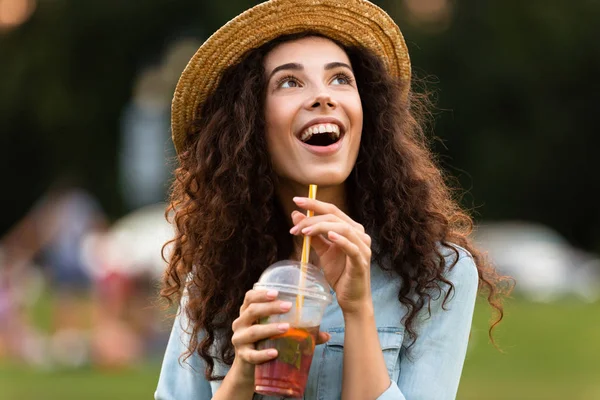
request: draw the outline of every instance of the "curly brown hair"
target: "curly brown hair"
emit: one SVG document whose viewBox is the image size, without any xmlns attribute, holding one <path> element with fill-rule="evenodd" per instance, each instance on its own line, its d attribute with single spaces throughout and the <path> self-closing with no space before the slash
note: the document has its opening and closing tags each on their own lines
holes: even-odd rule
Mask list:
<svg viewBox="0 0 600 400">
<path fill-rule="evenodd" d="M 266 55 L 278 44 L 303 37 L 324 35 L 307 33 L 283 36 L 247 53 L 241 62 L 225 70 L 217 88 L 199 110 L 202 117 L 190 126 L 184 151 L 179 156 L 169 208 L 177 233 L 171 244 L 169 266 L 165 273 L 161 295 L 172 303 L 179 302 L 185 290 L 187 298 L 183 309 L 190 322 L 190 341 L 186 358 L 196 352 L 206 361 L 206 378 L 212 380 L 224 378 L 213 375 L 214 357 L 231 366 L 234 358 L 231 324 L 239 313 L 246 291 L 250 290 L 266 267 L 278 260 L 289 258 L 293 251 L 293 237 L 289 233 L 288 221 L 276 195 L 278 179 L 273 170 L 265 138 L 264 108 L 266 80 L 263 62 Z M 487 300 L 497 312 L 489 332 L 503 317 L 500 277 L 468 238 L 473 221 L 459 206 L 430 150 L 424 127 L 430 108 L 427 95 L 412 92 L 407 99 L 398 95 L 406 83 L 390 76 L 379 58 L 366 49 L 337 44 L 346 51 L 352 64 L 363 107 L 363 134 L 357 161 L 346 183 L 351 217 L 362 224 L 378 245 L 373 249 L 374 259 L 383 268 L 395 271 L 405 283 L 398 292 L 398 300 L 409 309 L 403 323 L 413 343 L 417 338 L 414 321 L 418 312 L 429 305 L 432 289 L 439 288 L 441 282 L 451 285 L 445 301 L 454 287 L 444 276 L 446 262 L 440 246 L 452 249 L 458 255 L 453 243 L 465 248 L 472 254 L 478 268 L 480 289 L 487 293 Z"/>
</svg>

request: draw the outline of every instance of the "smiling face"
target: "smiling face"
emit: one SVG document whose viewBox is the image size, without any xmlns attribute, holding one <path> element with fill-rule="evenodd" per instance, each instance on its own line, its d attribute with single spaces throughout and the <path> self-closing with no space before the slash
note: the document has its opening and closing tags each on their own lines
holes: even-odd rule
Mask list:
<svg viewBox="0 0 600 400">
<path fill-rule="evenodd" d="M 362 105 L 348 56 L 343 49 L 329 39 L 318 37 L 307 37 L 280 44 L 268 53 L 264 62 L 267 81 L 265 112 L 267 146 L 276 172 L 283 184 L 296 185 L 316 184 L 324 187 L 340 185 L 347 179 L 355 163 L 360 145 L 363 121 Z"/>
</svg>

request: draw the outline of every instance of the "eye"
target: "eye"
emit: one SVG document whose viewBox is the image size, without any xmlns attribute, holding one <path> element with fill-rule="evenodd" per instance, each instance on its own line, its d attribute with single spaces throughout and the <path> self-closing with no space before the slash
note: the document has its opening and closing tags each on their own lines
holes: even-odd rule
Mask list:
<svg viewBox="0 0 600 400">
<path fill-rule="evenodd" d="M 298 83 L 294 80 L 289 79 L 285 81 L 279 86 L 283 88 L 290 87 L 297 87 L 298 85 Z"/>
<path fill-rule="evenodd" d="M 298 79 L 293 76 L 285 76 L 281 78 L 276 82 L 276 87 L 279 88 L 292 88 L 299 87 L 300 85 Z"/>
<path fill-rule="evenodd" d="M 340 85 L 348 85 L 352 83 L 353 79 L 347 74 L 343 73 L 339 73 L 335 75 L 333 80 L 332 81 L 333 84 Z"/>
</svg>

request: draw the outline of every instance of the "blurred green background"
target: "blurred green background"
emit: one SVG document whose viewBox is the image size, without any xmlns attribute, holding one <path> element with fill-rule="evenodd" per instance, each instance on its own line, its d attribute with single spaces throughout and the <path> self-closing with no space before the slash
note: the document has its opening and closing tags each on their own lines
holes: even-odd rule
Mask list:
<svg viewBox="0 0 600 400">
<path fill-rule="evenodd" d="M 600 2 L 595 0 L 507 0 L 376 0 L 399 24 L 409 47 L 414 73 L 436 98 L 433 147 L 440 154 L 439 161 L 466 193 L 460 200 L 480 224 L 492 221 L 524 221 L 546 227 L 579 253 L 600 255 L 600 207 L 596 195 L 600 189 L 596 152 L 600 145 L 597 117 L 600 63 Z M 172 153 L 168 130 L 168 105 L 176 80 L 194 48 L 225 22 L 258 1 L 148 0 L 141 2 L 114 0 L 0 0 L 0 176 L 3 188 L 0 198 L 0 237 L 13 228 L 60 177 L 73 176 L 97 201 L 110 225 L 142 206 L 166 200 Z M 600 302 L 597 294 L 574 295 L 565 290 L 558 296 L 532 296 L 518 291 L 507 303 L 505 320 L 495 332 L 501 353 L 490 344 L 486 332 L 490 311 L 482 300 L 477 306 L 471 342 L 458 399 L 600 399 Z M 25 363 L 0 359 L 0 399 L 150 399 L 157 380 L 166 322 L 151 352 L 125 368 L 99 368 L 90 364 L 80 368 L 32 367 Z M 158 134 L 158 190 L 147 197 L 136 197 L 127 163 L 132 121 L 142 121 Z M 43 295 L 27 308 L 40 330 L 51 331 L 49 299 Z M 548 279 L 543 264 L 532 282 Z M 598 274 L 597 264 L 590 264 L 590 279 Z M 555 284 L 570 274 L 556 275 Z M 142 114 L 154 109 L 152 116 Z"/>
</svg>

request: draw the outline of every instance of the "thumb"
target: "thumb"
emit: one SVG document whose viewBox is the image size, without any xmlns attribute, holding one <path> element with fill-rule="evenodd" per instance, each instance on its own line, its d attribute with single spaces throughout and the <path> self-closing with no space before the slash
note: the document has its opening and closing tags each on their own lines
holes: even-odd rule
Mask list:
<svg viewBox="0 0 600 400">
<path fill-rule="evenodd" d="M 330 340 L 331 339 L 331 335 L 329 333 L 325 332 L 319 332 L 318 336 L 317 337 L 317 345 L 323 344 Z"/>
</svg>

